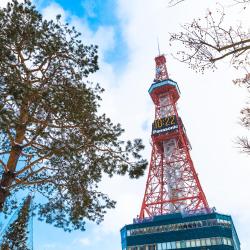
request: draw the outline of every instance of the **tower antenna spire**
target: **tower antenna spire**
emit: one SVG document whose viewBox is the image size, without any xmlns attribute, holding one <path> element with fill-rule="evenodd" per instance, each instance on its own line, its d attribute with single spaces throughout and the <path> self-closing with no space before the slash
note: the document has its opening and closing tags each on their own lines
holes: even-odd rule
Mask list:
<svg viewBox="0 0 250 250">
<path fill-rule="evenodd" d="M 159 57 L 160 55 L 160 50 L 159 41 L 159 37 L 157 37 L 157 41 L 158 49 Z"/>
</svg>

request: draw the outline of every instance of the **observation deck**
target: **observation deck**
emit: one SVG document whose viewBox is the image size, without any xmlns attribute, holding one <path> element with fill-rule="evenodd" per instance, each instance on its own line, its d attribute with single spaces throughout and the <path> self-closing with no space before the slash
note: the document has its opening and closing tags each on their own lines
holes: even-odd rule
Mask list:
<svg viewBox="0 0 250 250">
<path fill-rule="evenodd" d="M 174 103 L 178 100 L 180 96 L 180 91 L 177 82 L 174 81 L 170 79 L 166 79 L 166 80 L 156 82 L 152 83 L 152 84 L 148 91 L 155 105 L 159 105 L 159 96 L 166 93 L 171 93 Z"/>
</svg>

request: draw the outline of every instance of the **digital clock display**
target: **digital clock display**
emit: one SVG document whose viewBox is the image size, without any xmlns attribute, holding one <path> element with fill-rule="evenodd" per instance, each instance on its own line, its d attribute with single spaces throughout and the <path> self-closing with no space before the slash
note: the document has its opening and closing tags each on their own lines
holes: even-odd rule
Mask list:
<svg viewBox="0 0 250 250">
<path fill-rule="evenodd" d="M 177 119 L 175 115 L 171 116 L 170 116 L 155 120 L 153 124 L 152 125 L 152 135 L 155 135 L 167 132 L 170 132 L 177 129 L 178 127 Z"/>
</svg>

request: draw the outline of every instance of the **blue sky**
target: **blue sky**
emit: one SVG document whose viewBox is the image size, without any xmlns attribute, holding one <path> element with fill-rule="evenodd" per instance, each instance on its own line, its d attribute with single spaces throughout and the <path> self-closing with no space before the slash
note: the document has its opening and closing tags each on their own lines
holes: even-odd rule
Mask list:
<svg viewBox="0 0 250 250">
<path fill-rule="evenodd" d="M 207 72 L 203 75 L 197 74 L 184 65 L 174 59 L 171 55 L 177 48 L 169 46 L 169 32 L 180 30 L 180 25 L 193 19 L 194 16 L 204 16 L 207 7 L 215 8 L 217 0 L 207 0 L 201 1 L 189 0 L 173 8 L 167 8 L 167 0 L 60 0 L 34 0 L 39 9 L 47 19 L 55 18 L 56 14 L 62 14 L 63 19 L 76 27 L 82 34 L 82 38 L 85 43 L 94 43 L 99 45 L 99 58 L 100 70 L 90 79 L 100 83 L 106 90 L 103 96 L 101 111 L 106 113 L 115 122 L 120 122 L 125 129 L 124 139 L 142 138 L 146 146 L 144 155 L 149 161 L 151 152 L 150 139 L 150 129 L 154 114 L 154 107 L 148 95 L 147 91 L 154 77 L 154 56 L 158 54 L 157 43 L 159 37 L 161 51 L 166 54 L 168 71 L 171 78 L 177 81 L 182 94 L 179 104 L 179 110 L 193 148 L 191 155 L 205 193 L 211 207 L 215 206 L 219 212 L 233 215 L 232 216 L 242 244 L 242 250 L 250 250 L 250 235 L 249 231 L 250 217 L 250 196 L 247 192 L 250 173 L 249 158 L 238 152 L 233 142 L 237 136 L 247 134 L 238 124 L 239 112 L 246 100 L 246 90 L 233 86 L 232 81 L 239 74 L 226 63 L 221 63 L 219 69 L 214 72 Z M 101 191 L 109 194 L 111 198 L 117 201 L 116 209 L 108 212 L 103 223 L 99 225 L 87 222 L 85 232 L 77 232 L 67 233 L 34 219 L 34 250 L 66 250 L 71 249 L 78 250 L 82 249 L 95 250 L 121 250 L 119 230 L 123 225 L 131 223 L 139 212 L 145 185 L 146 175 L 138 180 L 130 180 L 126 177 L 116 177 L 109 179 L 105 177 L 100 186 Z M 243 12 L 236 11 L 233 15 L 236 21 L 240 20 L 247 23 L 248 17 L 244 17 Z M 0 0 L 1 7 L 8 0 Z M 192 13 L 187 11 L 190 7 L 192 3 Z M 228 4 L 228 0 L 224 0 L 224 4 Z"/>
<path fill-rule="evenodd" d="M 76 0 L 72 1 L 64 0 L 51 1 L 47 0 L 41 0 L 37 2 L 40 10 L 45 8 L 53 3 L 57 3 L 65 10 L 69 13 L 67 22 L 68 21 L 70 22 L 72 16 L 76 16 L 82 19 L 88 26 L 91 31 L 96 32 L 100 26 L 112 27 L 114 31 L 115 46 L 105 54 L 105 61 L 112 64 L 119 63 L 123 63 L 125 57 L 126 59 L 127 51 L 126 44 L 123 39 L 122 34 L 119 30 L 121 29 L 119 21 L 116 13 L 117 7 L 117 1 L 113 0 Z"/>
</svg>

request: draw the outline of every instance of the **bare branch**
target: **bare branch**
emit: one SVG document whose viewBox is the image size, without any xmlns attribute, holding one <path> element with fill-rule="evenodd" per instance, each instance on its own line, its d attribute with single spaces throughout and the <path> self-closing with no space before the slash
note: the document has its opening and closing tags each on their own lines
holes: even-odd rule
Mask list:
<svg viewBox="0 0 250 250">
<path fill-rule="evenodd" d="M 29 164 L 27 165 L 19 171 L 16 172 L 15 175 L 18 176 L 26 171 L 30 169 L 35 165 L 41 162 L 46 159 L 47 159 L 53 155 L 51 152 L 50 154 L 44 155 L 44 156 L 39 158 L 35 160 Z M 43 169 L 43 167 L 39 168 L 42 169 Z"/>
<path fill-rule="evenodd" d="M 193 69 L 202 71 L 207 68 L 216 68 L 215 62 L 225 58 L 229 58 L 232 65 L 236 67 L 244 67 L 249 60 L 250 52 L 250 36 L 249 32 L 244 32 L 239 24 L 236 28 L 228 27 L 224 24 L 224 15 L 225 17 L 224 9 L 219 9 L 214 15 L 210 10 L 204 19 L 194 19 L 192 23 L 182 26 L 183 32 L 171 34 L 170 42 L 180 42 L 185 46 L 186 50 L 177 51 L 177 57 L 180 61 L 188 63 Z"/>
<path fill-rule="evenodd" d="M 169 0 L 169 4 L 168 2 L 169 7 L 171 7 L 175 6 L 180 3 L 186 1 L 184 0 Z"/>
<path fill-rule="evenodd" d="M 250 4 L 250 0 L 234 0 L 235 4 L 233 5 L 243 5 L 243 9 L 246 9 L 248 7 L 246 6 Z"/>
<path fill-rule="evenodd" d="M 0 158 L 0 163 L 2 166 L 2 167 L 6 173 L 8 170 L 7 166 Z"/>
<path fill-rule="evenodd" d="M 238 144 L 240 147 L 241 152 L 246 153 L 250 155 L 250 142 L 248 138 L 246 137 L 238 137 L 238 141 L 237 139 Z"/>
<path fill-rule="evenodd" d="M 20 179 L 19 181 L 14 184 L 10 186 L 10 189 L 14 189 L 16 186 L 21 185 L 31 186 L 41 184 L 47 183 L 53 180 L 50 178 L 46 178 L 44 179 L 40 179 L 36 181 L 28 181 L 24 179 L 25 180 Z"/>
</svg>

